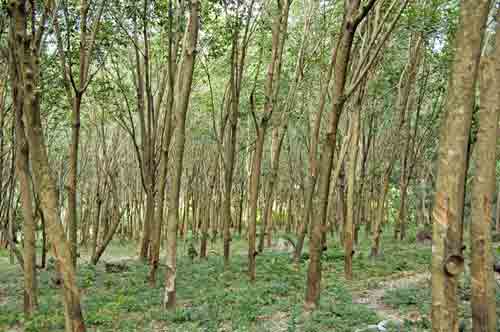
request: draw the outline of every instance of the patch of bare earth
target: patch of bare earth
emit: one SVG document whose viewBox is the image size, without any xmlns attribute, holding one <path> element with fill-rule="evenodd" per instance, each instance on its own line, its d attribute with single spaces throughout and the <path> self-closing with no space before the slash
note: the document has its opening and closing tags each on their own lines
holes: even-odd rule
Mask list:
<svg viewBox="0 0 500 332">
<path fill-rule="evenodd" d="M 383 301 L 383 296 L 387 290 L 414 287 L 417 285 L 424 285 L 430 278 L 430 273 L 427 272 L 423 273 L 413 273 L 401 275 L 397 278 L 389 280 L 380 281 L 375 288 L 359 291 L 353 293 L 353 303 L 365 305 L 376 312 L 381 317 L 387 320 L 402 321 L 406 319 L 412 321 L 417 321 L 421 318 L 418 311 L 412 312 L 402 315 L 397 309 L 385 304 Z"/>
</svg>

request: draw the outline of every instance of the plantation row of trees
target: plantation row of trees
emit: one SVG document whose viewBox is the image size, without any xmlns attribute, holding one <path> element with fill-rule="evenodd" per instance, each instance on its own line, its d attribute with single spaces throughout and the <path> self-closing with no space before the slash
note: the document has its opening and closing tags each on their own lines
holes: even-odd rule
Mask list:
<svg viewBox="0 0 500 332">
<path fill-rule="evenodd" d="M 164 308 L 176 308 L 177 239 L 196 239 L 196 254 L 206 259 L 210 245 L 222 247 L 224 266 L 231 265 L 233 236 L 247 236 L 248 278 L 257 279 L 258 256 L 280 234 L 292 234 L 294 261 L 299 262 L 307 242 L 309 257 L 304 310 L 316 310 L 321 292 L 321 255 L 331 237 L 338 238 L 344 249 L 345 279 L 353 279 L 352 264 L 357 241 L 369 241 L 374 259 L 382 253 L 381 232 L 392 231 L 395 240 L 405 240 L 411 228 L 432 229 L 433 331 L 458 331 L 457 281 L 464 265 L 464 231 L 470 230 L 472 257 L 472 304 L 474 331 L 497 331 L 491 247 L 491 230 L 500 231 L 500 217 L 492 218 L 495 209 L 496 154 L 500 81 L 500 35 L 495 17 L 498 4 L 490 0 L 347 0 L 343 1 L 295 0 L 180 0 L 176 1 L 82 0 L 5 0 L 0 17 L 0 245 L 8 247 L 24 272 L 24 309 L 27 317 L 37 310 L 37 243 L 42 243 L 40 263 L 44 267 L 47 251 L 56 259 L 65 307 L 66 331 L 86 331 L 80 293 L 75 280 L 80 249 L 88 247 L 91 263 L 97 264 L 114 237 L 137 243 L 139 259 L 150 266 L 149 283 L 156 284 L 159 264 L 166 264 Z"/>
</svg>

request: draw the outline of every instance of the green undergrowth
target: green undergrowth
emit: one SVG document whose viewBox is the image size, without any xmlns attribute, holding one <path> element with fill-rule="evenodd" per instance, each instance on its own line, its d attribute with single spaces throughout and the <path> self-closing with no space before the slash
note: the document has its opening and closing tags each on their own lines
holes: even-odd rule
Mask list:
<svg viewBox="0 0 500 332">
<path fill-rule="evenodd" d="M 248 281 L 246 255 L 241 254 L 231 257 L 230 270 L 224 271 L 222 258 L 215 250 L 207 260 L 192 260 L 181 254 L 178 260 L 177 296 L 178 308 L 174 313 L 162 310 L 164 267 L 160 266 L 157 285 L 151 288 L 146 280 L 149 273 L 149 267 L 135 260 L 125 260 L 128 269 L 120 273 L 105 273 L 104 263 L 93 266 L 83 262 L 79 263 L 78 282 L 82 292 L 84 316 L 90 331 L 118 331 L 122 332 L 133 331 L 270 331 L 274 332 L 313 331 L 351 332 L 357 328 L 378 322 L 381 318 L 365 305 L 353 303 L 351 293 L 353 289 L 373 286 L 373 280 L 380 280 L 403 271 L 422 271 L 428 264 L 430 254 L 428 248 L 407 244 L 388 244 L 384 248 L 384 255 L 376 259 L 368 258 L 368 247 L 360 246 L 354 260 L 354 282 L 347 282 L 343 276 L 343 250 L 338 246 L 332 244 L 323 255 L 323 269 L 322 295 L 319 310 L 309 315 L 302 314 L 307 266 L 307 252 L 298 267 L 292 263 L 288 253 L 269 250 L 257 256 L 257 281 L 253 284 Z M 18 268 L 5 269 L 6 261 L 0 265 L 0 331 L 22 325 L 27 332 L 64 331 L 63 308 L 59 289 L 52 285 L 53 270 L 39 270 L 40 307 L 38 313 L 30 321 L 24 321 L 22 313 L 22 274 Z M 113 244 L 105 258 L 133 256 L 132 249 Z M 245 247 L 242 240 L 233 247 Z"/>
<path fill-rule="evenodd" d="M 383 302 L 387 305 L 398 310 L 404 317 L 413 317 L 414 321 L 407 321 L 406 324 L 409 327 L 419 328 L 417 331 L 429 331 L 431 326 L 430 324 L 431 302 L 431 288 L 430 284 L 423 284 L 413 285 L 409 287 L 388 290 L 384 293 Z M 470 304 L 471 294 L 471 277 L 469 271 L 467 271 L 460 279 L 458 292 L 459 298 L 459 314 L 463 327 L 463 331 L 472 331 L 471 326 L 471 322 L 472 316 Z M 500 289 L 497 283 L 496 288 L 497 318 L 500 318 Z"/>
</svg>

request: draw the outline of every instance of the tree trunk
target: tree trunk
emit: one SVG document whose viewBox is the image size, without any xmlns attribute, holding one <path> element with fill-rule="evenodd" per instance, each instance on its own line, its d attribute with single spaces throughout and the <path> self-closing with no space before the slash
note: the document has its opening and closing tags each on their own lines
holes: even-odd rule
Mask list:
<svg viewBox="0 0 500 332">
<path fill-rule="evenodd" d="M 203 211 L 207 211 L 206 215 L 205 213 L 200 215 L 201 221 L 201 233 L 200 248 L 200 252 L 199 254 L 201 259 L 206 259 L 207 257 L 207 249 L 208 231 L 208 227 L 210 216 L 210 195 L 207 196 L 209 197 L 202 199 L 203 209 Z"/>
<path fill-rule="evenodd" d="M 480 89 L 479 129 L 478 131 L 475 151 L 476 161 L 476 173 L 474 179 L 472 195 L 472 222 L 470 227 L 471 237 L 471 285 L 472 295 L 471 299 L 473 332 L 496 332 L 496 283 L 493 269 L 494 259 L 491 241 L 491 221 L 496 179 L 496 150 L 500 93 L 499 77 L 500 73 L 500 28 L 497 26 L 496 47 L 495 58 L 483 57 L 480 75 Z"/>
<path fill-rule="evenodd" d="M 400 203 L 398 215 L 397 219 L 398 219 L 397 225 L 395 227 L 394 239 L 397 240 L 399 239 L 402 240 L 405 238 L 406 220 L 406 205 L 407 195 L 407 178 L 403 175 L 400 182 Z"/>
<path fill-rule="evenodd" d="M 311 218 L 313 206 L 313 194 L 316 183 L 316 175 L 312 175 L 308 177 L 309 181 L 305 197 L 306 197 L 306 202 L 302 219 L 302 223 L 299 224 L 299 229 L 297 242 L 294 253 L 294 261 L 297 265 L 299 263 L 303 248 L 305 239 L 309 226 Z"/>
<path fill-rule="evenodd" d="M 248 245 L 248 272 L 250 280 L 254 282 L 256 278 L 256 258 L 257 254 L 256 247 L 256 227 L 259 187 L 261 167 L 265 135 L 262 128 L 258 129 L 258 133 L 252 160 L 252 168 L 250 180 L 249 197 L 249 203 L 248 201 L 249 209 L 248 234 L 249 247 Z"/>
<path fill-rule="evenodd" d="M 496 233 L 500 233 L 500 186 L 497 185 L 497 191 L 496 210 L 496 214 L 495 225 L 495 229 Z"/>
<path fill-rule="evenodd" d="M 120 203 L 117 190 L 117 186 L 113 177 L 117 176 L 113 174 L 110 178 L 111 186 L 112 186 L 111 191 L 113 198 L 113 208 L 111 213 L 113 221 L 111 226 L 105 234 L 104 234 L 102 243 L 98 247 L 91 259 L 91 264 L 96 265 L 107 247 L 111 241 L 119 226 L 122 218 L 119 207 Z"/>
<path fill-rule="evenodd" d="M 77 188 L 78 166 L 78 156 L 80 132 L 80 121 L 81 95 L 77 94 L 74 99 L 73 103 L 72 122 L 72 136 L 69 157 L 69 167 L 67 188 L 68 202 L 66 223 L 68 228 L 70 246 L 71 250 L 72 263 L 74 267 L 76 267 L 77 261 L 77 231 L 78 227 L 77 220 Z"/>
<path fill-rule="evenodd" d="M 370 257 L 375 257 L 379 255 L 380 245 L 381 226 L 385 215 L 385 205 L 387 194 L 389 189 L 390 175 L 392 171 L 392 162 L 388 162 L 390 163 L 386 170 L 384 174 L 382 185 L 382 192 L 378 202 L 376 211 L 375 220 L 372 224 L 372 241 Z"/>
<path fill-rule="evenodd" d="M 186 117 L 188 109 L 192 83 L 198 35 L 199 11 L 199 4 L 197 0 L 192 0 L 189 19 L 187 23 L 183 48 L 183 56 L 177 75 L 174 96 L 174 104 L 173 108 L 176 118 L 176 124 L 173 155 L 173 164 L 172 183 L 169 192 L 169 199 L 167 219 L 167 244 L 166 263 L 165 290 L 163 304 L 166 309 L 171 310 L 175 310 L 176 302 L 176 281 L 177 231 L 179 215 L 179 201 L 183 163 L 185 139 Z"/>
<path fill-rule="evenodd" d="M 11 18 L 11 34 L 10 39 L 11 45 L 12 65 L 16 67 L 16 75 L 23 84 L 24 94 L 24 108 L 26 116 L 26 127 L 35 182 L 35 188 L 37 189 L 41 208 L 46 219 L 49 239 L 62 276 L 65 307 L 66 332 L 82 332 L 86 331 L 80 304 L 80 294 L 76 282 L 76 272 L 72 262 L 70 251 L 70 245 L 65 235 L 59 215 L 59 196 L 49 163 L 42 127 L 40 113 L 39 76 L 39 67 L 40 47 L 37 43 L 42 38 L 37 38 L 43 31 L 42 27 L 38 31 L 37 36 L 28 36 L 26 32 L 28 14 L 25 1 L 18 0 L 9 2 L 9 11 Z M 46 7 L 45 11 L 50 12 L 52 8 Z"/>
<path fill-rule="evenodd" d="M 314 310 L 318 304 L 320 295 L 322 239 L 322 226 L 327 215 L 328 203 L 328 199 L 330 191 L 330 178 L 333 164 L 333 160 L 336 143 L 336 138 L 339 120 L 341 114 L 346 100 L 344 94 L 347 75 L 347 71 L 350 60 L 351 49 L 357 25 L 353 21 L 353 17 L 359 6 L 359 2 L 350 4 L 346 4 L 344 21 L 342 24 L 342 33 L 336 47 L 335 70 L 334 93 L 335 99 L 332 104 L 326 138 L 325 142 L 322 146 L 319 168 L 318 189 L 317 193 L 319 202 L 318 218 L 312 218 L 310 242 L 310 258 L 308 268 L 305 301 L 304 305 L 306 310 Z"/>
<path fill-rule="evenodd" d="M 265 198 L 264 206 L 264 210 L 262 218 L 262 229 L 259 238 L 258 252 L 262 252 L 264 248 L 264 238 L 267 234 L 268 242 L 270 246 L 272 229 L 272 207 L 274 202 L 273 198 L 276 184 L 278 177 L 279 164 L 282 144 L 286 131 L 286 126 L 281 129 L 281 134 L 279 127 L 273 129 L 273 131 L 271 171 L 268 178 L 268 186 Z"/>
<path fill-rule="evenodd" d="M 91 257 L 95 257 L 96 256 L 96 252 L 99 244 L 98 241 L 98 237 L 100 225 L 101 213 L 102 204 L 102 200 L 98 191 L 97 196 L 97 202 L 96 215 L 94 220 L 94 224 L 92 228 L 92 232 L 91 253 Z"/>
<path fill-rule="evenodd" d="M 154 215 L 155 206 L 154 201 L 154 192 L 152 182 L 150 181 L 147 186 L 146 195 L 146 206 L 144 216 L 144 220 L 142 237 L 140 251 L 140 260 L 147 261 L 150 252 L 151 238 L 151 229 L 153 221 Z"/>
<path fill-rule="evenodd" d="M 16 174 L 19 180 L 19 187 L 21 198 L 23 221 L 24 247 L 23 261 L 24 275 L 24 312 L 26 318 L 30 318 L 35 311 L 38 305 L 37 277 L 36 276 L 36 226 L 34 217 L 33 200 L 30 177 L 29 154 L 29 149 L 22 120 L 23 114 L 23 100 L 22 89 L 20 86 L 21 82 L 17 80 L 13 82 L 12 97 L 15 113 L 16 154 Z M 11 75 L 14 80 L 16 77 L 15 68 L 11 64 Z"/>
<path fill-rule="evenodd" d="M 254 92 L 255 94 L 255 84 L 250 97 L 250 101 L 252 113 L 255 123 L 257 134 L 254 153 L 252 161 L 252 167 L 250 181 L 250 190 L 249 201 L 250 217 L 248 223 L 249 240 L 248 255 L 248 271 L 251 282 L 255 282 L 256 274 L 256 228 L 260 178 L 264 145 L 267 130 L 269 126 L 273 110 L 277 105 L 277 98 L 279 90 L 282 56 L 287 34 L 289 9 L 291 2 L 288 0 L 277 2 L 278 7 L 272 22 L 272 35 L 271 60 L 267 68 L 267 76 L 264 90 L 265 100 L 263 114 L 259 125 L 256 120 Z M 262 215 L 262 220 L 266 217 Z"/>
<path fill-rule="evenodd" d="M 468 145 L 478 66 L 481 52 L 482 38 L 491 1 L 487 0 L 466 0 L 461 2 L 460 21 L 456 36 L 456 51 L 449 80 L 448 95 L 446 99 L 446 117 L 442 125 L 438 161 L 438 168 L 433 217 L 433 250 L 431 270 L 432 274 L 432 332 L 455 332 L 459 331 L 457 288 L 459 276 L 463 265 L 462 244 L 462 231 L 464 196 Z"/>
<path fill-rule="evenodd" d="M 349 159 L 347 205 L 347 215 L 346 222 L 344 226 L 344 255 L 345 259 L 344 270 L 345 276 L 347 280 L 352 280 L 352 260 L 354 253 L 353 243 L 354 239 L 354 235 L 353 233 L 355 225 L 354 215 L 355 195 L 356 190 L 355 186 L 355 182 L 358 154 L 358 147 L 360 119 L 361 100 L 358 100 L 351 118 L 353 131 L 353 137 Z M 343 162 L 340 159 L 339 162 Z"/>
</svg>

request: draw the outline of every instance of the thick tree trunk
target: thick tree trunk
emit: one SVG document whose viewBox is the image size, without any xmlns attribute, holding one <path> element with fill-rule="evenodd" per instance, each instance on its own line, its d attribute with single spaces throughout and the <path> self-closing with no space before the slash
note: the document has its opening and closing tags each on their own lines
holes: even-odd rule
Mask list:
<svg viewBox="0 0 500 332">
<path fill-rule="evenodd" d="M 23 217 L 24 251 L 23 256 L 24 278 L 24 309 L 25 317 L 28 318 L 34 313 L 38 305 L 37 277 L 36 276 L 36 228 L 34 216 L 33 197 L 31 188 L 29 158 L 29 149 L 22 120 L 23 114 L 23 100 L 22 89 L 20 86 L 21 82 L 17 80 L 13 81 L 12 98 L 14 104 L 15 114 L 16 152 L 16 174 L 19 181 L 19 188 L 21 196 L 22 213 Z M 15 68 L 11 65 L 12 80 L 16 78 Z"/>
<path fill-rule="evenodd" d="M 24 92 L 26 122 L 27 134 L 36 187 L 40 201 L 41 208 L 46 219 L 49 239 L 62 276 L 65 307 L 66 327 L 66 332 L 81 332 L 86 331 L 80 304 L 80 294 L 76 282 L 76 272 L 72 262 L 70 251 L 70 245 L 65 235 L 59 215 L 59 197 L 48 159 L 40 117 L 40 97 L 38 92 L 39 66 L 39 48 L 34 37 L 26 35 L 26 20 L 28 16 L 26 12 L 26 2 L 18 0 L 10 2 L 10 12 L 12 20 L 11 38 L 13 61 L 18 77 L 22 77 Z"/>
<path fill-rule="evenodd" d="M 481 50 L 482 38 L 491 1 L 487 0 L 466 0 L 461 2 L 460 21 L 456 36 L 456 51 L 449 80 L 448 95 L 446 99 L 446 117 L 442 125 L 438 162 L 438 172 L 434 208 L 432 216 L 433 220 L 432 291 L 432 332 L 457 332 L 459 328 L 457 290 L 459 277 L 463 263 L 462 244 L 462 231 L 465 179 L 466 175 L 467 153 L 472 113 L 474 103 L 475 87 Z"/>
<path fill-rule="evenodd" d="M 471 282 L 472 295 L 471 299 L 473 324 L 473 332 L 496 332 L 496 283 L 493 269 L 494 259 L 491 241 L 491 222 L 496 179 L 496 150 L 500 96 L 500 28 L 497 27 L 496 46 L 495 58 L 484 57 L 482 60 L 480 85 L 481 91 L 480 95 L 479 126 L 475 151 L 476 161 L 476 173 L 474 179 L 472 197 L 471 246 Z"/>
</svg>

